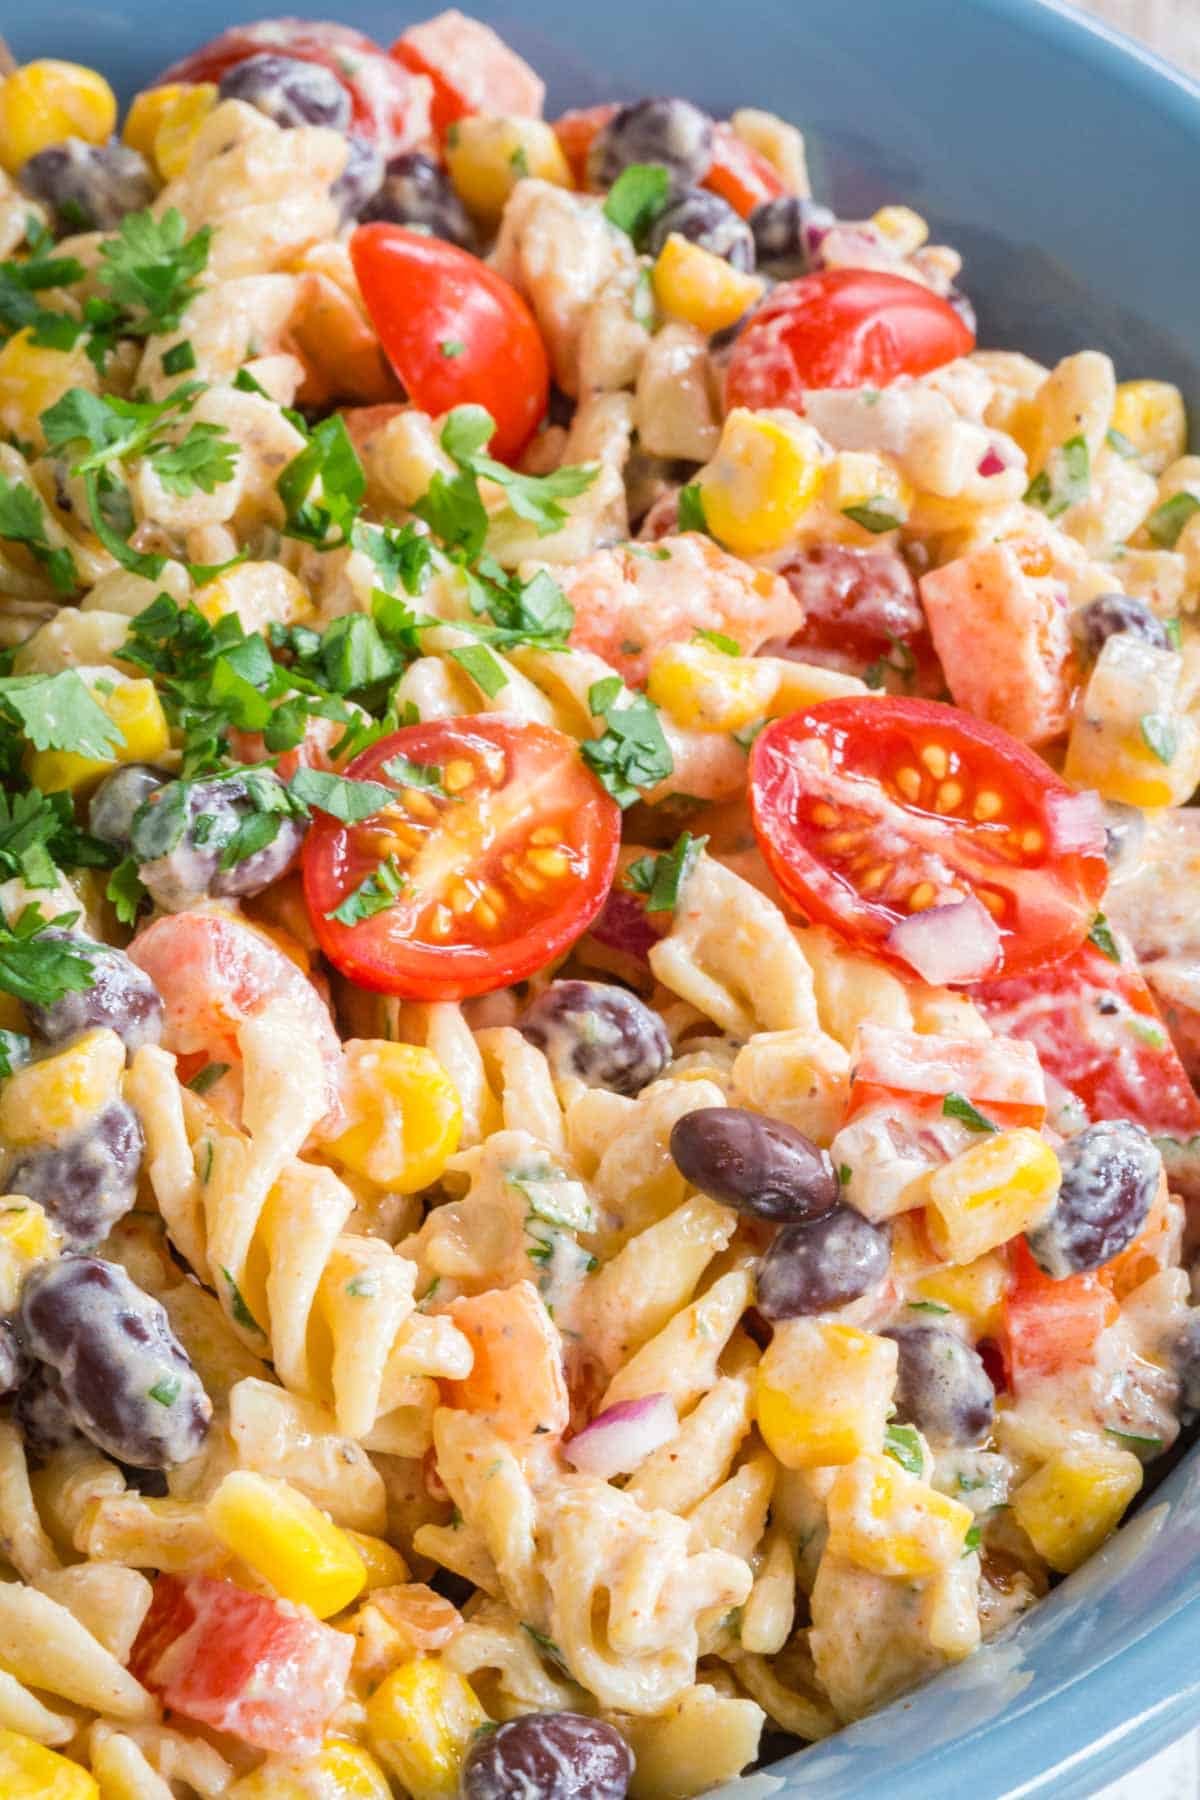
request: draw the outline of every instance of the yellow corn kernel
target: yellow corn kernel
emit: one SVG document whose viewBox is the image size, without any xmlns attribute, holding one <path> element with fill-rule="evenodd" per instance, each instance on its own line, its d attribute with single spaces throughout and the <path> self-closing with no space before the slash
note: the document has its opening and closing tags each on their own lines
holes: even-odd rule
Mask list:
<svg viewBox="0 0 1200 1800">
<path fill-rule="evenodd" d="M 97 391 L 98 379 L 95 370 L 81 349 L 61 350 L 34 345 L 30 329 L 23 329 L 11 337 L 0 352 L 0 431 L 31 443 L 39 450 L 46 448 L 40 418 L 70 387 L 82 387 L 93 392 Z"/>
<path fill-rule="evenodd" d="M 77 1764 L 20 1733 L 0 1728 L 0 1792 L 6 1800 L 99 1800 L 99 1789 L 93 1777 Z"/>
<path fill-rule="evenodd" d="M 327 1743 L 315 1758 L 305 1759 L 303 1768 L 298 1768 L 293 1759 L 271 1756 L 256 1770 L 229 1789 L 228 1800 L 312 1800 L 319 1795 L 337 1796 L 337 1800 L 391 1800 L 392 1791 L 382 1769 L 366 1749 L 350 1743 L 336 1740 Z"/>
<path fill-rule="evenodd" d="M 929 1181 L 926 1226 L 932 1246 L 952 1264 L 970 1263 L 1032 1225 L 1046 1212 L 1057 1192 L 1061 1175 L 1054 1151 L 1036 1131 L 1023 1128 L 991 1135 L 935 1170 Z"/>
<path fill-rule="evenodd" d="M 726 417 L 716 455 L 698 477 L 706 524 L 711 533 L 733 553 L 745 556 L 764 554 L 787 544 L 795 535 L 821 484 L 820 442 L 811 428 L 792 418 L 736 408 Z"/>
<path fill-rule="evenodd" d="M 362 1592 L 368 1578 L 361 1557 L 343 1532 L 303 1494 L 283 1480 L 240 1469 L 225 1476 L 206 1505 L 206 1518 L 212 1530 L 223 1545 L 263 1577 L 281 1598 L 306 1606 L 320 1619 L 340 1611 Z"/>
<path fill-rule="evenodd" d="M 1039 1553 L 1053 1570 L 1067 1574 L 1088 1559 L 1112 1532 L 1143 1483 L 1143 1467 L 1138 1458 L 1130 1452 L 1098 1444 L 1094 1447 L 1070 1447 L 1060 1452 L 1013 1492 L 1011 1504 L 1017 1520 Z"/>
<path fill-rule="evenodd" d="M 170 731 L 154 683 L 147 679 L 130 679 L 112 673 L 88 682 L 93 698 L 122 736 L 122 740 L 112 746 L 106 759 L 89 758 L 70 751 L 48 750 L 34 752 L 30 760 L 30 774 L 35 785 L 46 792 L 65 790 L 76 793 L 98 782 L 106 773 L 123 762 L 156 762 L 170 747 Z"/>
<path fill-rule="evenodd" d="M 445 148 L 447 167 L 454 186 L 469 211 L 484 224 L 497 224 L 509 196 L 520 179 L 530 176 L 567 189 L 573 185 L 569 166 L 554 130 L 545 121 L 528 117 L 478 114 L 459 119 L 450 129 Z"/>
<path fill-rule="evenodd" d="M 99 1028 L 84 1033 L 66 1047 L 17 1069 L 0 1088 L 0 1134 L 16 1145 L 38 1142 L 58 1143 L 78 1129 L 107 1104 L 118 1097 L 125 1064 L 125 1047 L 115 1032 Z"/>
<path fill-rule="evenodd" d="M 1067 779 L 1078 787 L 1097 789 L 1105 799 L 1148 808 L 1179 806 L 1190 797 L 1200 779 L 1200 731 L 1183 706 L 1180 691 L 1183 662 L 1177 653 L 1157 648 L 1126 632 L 1106 640 L 1074 715 L 1064 768 Z"/>
<path fill-rule="evenodd" d="M 925 1577 L 954 1564 L 962 1556 L 966 1535 L 974 1519 L 969 1508 L 937 1491 L 885 1454 L 871 1451 L 838 1471 L 828 1495 L 829 1550 L 874 1573 L 895 1577 Z"/>
<path fill-rule="evenodd" d="M 969 1319 L 980 1335 L 993 1335 L 1000 1325 L 1003 1300 L 1011 1281 L 1011 1274 L 1005 1258 L 998 1254 L 987 1253 L 966 1264 L 947 1264 L 923 1275 L 914 1285 L 917 1299 L 946 1306 Z"/>
<path fill-rule="evenodd" d="M 1117 387 L 1111 426 L 1131 442 L 1151 473 L 1159 474 L 1172 462 L 1185 453 L 1187 438 L 1187 418 L 1182 394 L 1175 385 L 1162 381 L 1145 379 L 1122 382 Z"/>
<path fill-rule="evenodd" d="M 182 84 L 170 91 L 173 97 L 162 106 L 154 131 L 150 155 L 163 181 L 171 181 L 183 173 L 188 165 L 195 141 L 218 97 L 217 87 L 210 83 Z"/>
<path fill-rule="evenodd" d="M 727 261 L 676 233 L 670 234 L 651 271 L 656 297 L 664 311 L 710 334 L 735 323 L 762 295 L 764 283 L 758 278 L 735 270 Z"/>
<path fill-rule="evenodd" d="M 11 1313 L 15 1308 L 24 1279 L 34 1265 L 58 1256 L 63 1240 L 40 1205 L 19 1195 L 0 1197 L 0 1313 Z"/>
<path fill-rule="evenodd" d="M 887 519 L 902 523 L 908 518 L 914 498 L 913 490 L 887 458 L 868 452 L 839 452 L 825 469 L 822 496 L 831 510 L 846 518 L 856 540 L 868 541 L 887 528 Z M 867 518 L 867 525 L 851 515 L 857 511 Z"/>
<path fill-rule="evenodd" d="M 343 1528 L 343 1532 L 362 1562 L 366 1578 L 365 1592 L 369 1593 L 377 1589 L 406 1583 L 409 1579 L 409 1569 L 402 1555 L 390 1544 L 379 1537 Z"/>
<path fill-rule="evenodd" d="M 117 104 L 112 88 L 98 71 L 69 62 L 45 59 L 21 66 L 0 83 L 0 164 L 10 174 L 15 174 L 30 157 L 73 136 L 92 144 L 102 144 L 116 128 Z"/>
<path fill-rule="evenodd" d="M 403 1193 L 417 1192 L 437 1179 L 457 1147 L 462 1117 L 458 1093 L 439 1061 L 423 1047 L 380 1040 L 354 1040 L 346 1045 L 347 1077 L 343 1091 L 347 1127 L 326 1145 L 332 1157 L 379 1185 Z"/>
<path fill-rule="evenodd" d="M 373 1695 L 367 1706 L 367 1733 L 374 1751 L 415 1800 L 441 1800 L 456 1793 L 461 1764 L 473 1735 L 488 1717 L 473 1690 L 464 1678 L 432 1656 L 419 1656 L 390 1673 Z"/>
<path fill-rule="evenodd" d="M 927 242 L 930 230 L 925 219 L 909 207 L 901 205 L 887 205 L 873 213 L 871 222 L 888 241 L 889 247 L 901 256 L 907 256 Z"/>
<path fill-rule="evenodd" d="M 186 83 L 171 83 L 141 91 L 136 95 L 131 103 L 120 134 L 124 143 L 141 154 L 149 161 L 153 160 L 154 142 L 159 127 L 183 98 L 191 95 L 198 84 Z"/>
<path fill-rule="evenodd" d="M 898 1350 L 892 1341 L 841 1323 L 802 1318 L 778 1326 L 757 1371 L 756 1410 L 759 1429 L 769 1449 L 785 1467 L 796 1469 L 849 1463 L 865 1451 L 879 1448 L 895 1383 Z"/>
<path fill-rule="evenodd" d="M 725 732 L 736 730 L 765 715 L 779 680 L 769 661 L 728 654 L 701 643 L 668 645 L 652 659 L 646 688 L 650 699 L 680 725 L 702 731 Z"/>
<path fill-rule="evenodd" d="M 313 612 L 313 603 L 306 589 L 296 576 L 276 563 L 247 562 L 210 582 L 197 591 L 194 604 L 209 623 L 215 625 L 221 617 L 234 614 L 247 632 L 266 632 L 273 623 L 288 625 L 306 620 Z"/>
</svg>

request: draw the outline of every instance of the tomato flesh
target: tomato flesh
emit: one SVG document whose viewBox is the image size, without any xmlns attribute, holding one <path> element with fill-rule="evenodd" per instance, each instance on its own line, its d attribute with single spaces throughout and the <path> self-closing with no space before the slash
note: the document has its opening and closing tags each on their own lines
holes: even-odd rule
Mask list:
<svg viewBox="0 0 1200 1800">
<path fill-rule="evenodd" d="M 759 152 L 746 142 L 726 123 L 717 123 L 714 129 L 713 158 L 702 185 L 729 203 L 745 219 L 759 206 L 788 192 L 787 186 L 773 165 Z"/>
<path fill-rule="evenodd" d="M 350 241 L 351 258 L 366 306 L 385 353 L 413 403 L 434 417 L 468 402 L 485 407 L 497 424 L 490 453 L 507 462 L 518 455 L 547 411 L 551 369 L 544 344 L 530 308 L 511 285 L 479 259 L 446 242 L 387 223 L 372 223 L 357 227 Z M 445 355 L 443 345 L 461 346 L 454 355 Z"/>
<path fill-rule="evenodd" d="M 129 1670 L 172 1711 L 198 1723 L 233 1734 L 259 1749 L 310 1756 L 319 1751 L 327 1722 L 343 1699 L 353 1653 L 353 1639 L 293 1607 L 285 1607 L 226 1581 L 198 1575 L 182 1579 L 164 1573 L 155 1581 L 153 1598 L 130 1655 Z"/>
<path fill-rule="evenodd" d="M 377 145 L 387 158 L 422 145 L 430 131 L 429 89 L 364 34 L 348 26 L 285 18 L 232 27 L 167 68 L 154 84 L 217 82 L 230 69 L 253 56 L 271 52 L 318 64 L 330 70 L 349 94 L 352 105 L 352 132 Z"/>
<path fill-rule="evenodd" d="M 1080 828 L 1080 798 L 1034 754 L 998 729 L 935 701 L 882 697 L 828 701 L 771 723 L 755 740 L 750 773 L 751 813 L 760 849 L 781 889 L 806 916 L 830 924 L 861 949 L 903 963 L 888 940 L 893 927 L 912 913 L 974 895 L 991 915 L 1001 940 L 996 976 L 1023 973 L 1063 957 L 1084 938 L 1107 878 L 1099 811 Z"/>
<path fill-rule="evenodd" d="M 1091 1362 L 1097 1337 L 1116 1317 L 1120 1308 L 1106 1284 L 1094 1272 L 1082 1273 L 1055 1280 L 1039 1269 L 1022 1237 L 1010 1246 L 1014 1279 L 1003 1301 L 1003 1345 L 1010 1385 L 1018 1397 L 1035 1381 Z"/>
<path fill-rule="evenodd" d="M 948 1093 L 964 1097 L 993 1123 L 1004 1128 L 1028 1127 L 1039 1130 L 1045 1119 L 1044 1081 L 1037 1057 L 1031 1046 L 1004 1036 L 969 1039 L 903 1031 L 863 1022 L 856 1037 L 846 1121 L 884 1102 L 905 1115 L 940 1117 Z"/>
<path fill-rule="evenodd" d="M 1126 1118 L 1157 1134 L 1187 1137 L 1200 1131 L 1200 1103 L 1167 1032 L 1149 988 L 1128 947 L 1116 939 L 1122 960 L 1115 962 L 1089 940 L 1057 965 L 1021 979 L 980 985 L 973 996 L 995 1029 L 1033 1043 L 1045 1072 L 1082 1103 L 1089 1120 Z"/>
<path fill-rule="evenodd" d="M 885 387 L 903 376 L 921 376 L 971 351 L 975 336 L 949 302 L 915 281 L 888 272 L 836 267 L 779 284 L 737 337 L 727 368 L 725 388 L 727 405 L 757 408 L 788 407 L 801 412 L 806 391 L 864 386 Z"/>
<path fill-rule="evenodd" d="M 433 123 L 440 136 L 461 117 L 483 111 L 503 115 L 540 117 L 545 86 L 535 72 L 486 25 L 452 10 L 410 28 L 391 45 L 389 54 L 411 71 L 428 77 L 434 86 Z"/>
<path fill-rule="evenodd" d="M 318 814 L 306 840 L 303 867 L 305 895 L 313 928 L 326 955 L 343 973 L 367 989 L 427 1000 L 458 999 L 495 990 L 535 973 L 582 935 L 602 907 L 616 865 L 620 835 L 620 810 L 582 763 L 574 740 L 550 728 L 486 714 L 402 728 L 371 747 L 346 767 L 347 777 L 388 785 L 397 797 L 385 810 L 352 827 Z M 328 916 L 387 859 L 404 881 L 397 899 L 375 915 L 349 924 Z"/>
<path fill-rule="evenodd" d="M 587 171 L 588 154 L 593 140 L 619 109 L 616 103 L 605 103 L 586 108 L 569 110 L 553 122 L 553 128 L 570 169 L 576 186 L 581 189 L 588 188 Z"/>
</svg>

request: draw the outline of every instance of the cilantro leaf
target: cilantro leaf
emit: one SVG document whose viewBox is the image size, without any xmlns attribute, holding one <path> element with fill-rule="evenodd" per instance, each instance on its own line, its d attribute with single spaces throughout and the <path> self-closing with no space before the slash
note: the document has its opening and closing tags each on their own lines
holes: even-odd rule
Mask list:
<svg viewBox="0 0 1200 1800">
<path fill-rule="evenodd" d="M 603 210 L 605 217 L 639 244 L 650 226 L 668 204 L 670 193 L 670 174 L 664 165 L 650 163 L 636 163 L 625 166 L 611 187 L 605 200 Z"/>
<path fill-rule="evenodd" d="M 657 707 L 643 694 L 631 694 L 618 677 L 611 677 L 591 685 L 587 700 L 592 715 L 605 718 L 606 730 L 601 736 L 581 743 L 581 755 L 619 805 L 626 808 L 640 800 L 642 789 L 655 787 L 674 771 L 673 756 L 661 726 Z M 623 696 L 626 704 L 617 704 Z"/>
<path fill-rule="evenodd" d="M 963 1555 L 967 1555 L 978 1549 L 982 1539 L 982 1525 L 978 1521 L 969 1527 L 965 1535 L 963 1543 Z"/>
<path fill-rule="evenodd" d="M 52 674 L 0 677 L 0 709 L 14 715 L 33 747 L 38 751 L 50 749 L 66 751 L 101 761 L 125 741 L 123 733 L 101 708 L 76 669 L 66 669 Z"/>
<path fill-rule="evenodd" d="M 568 517 L 560 501 L 578 496 L 590 486 L 599 472 L 598 465 L 564 466 L 545 476 L 525 475 L 488 456 L 483 448 L 493 437 L 496 423 L 482 406 L 464 405 L 450 411 L 442 431 L 440 442 L 459 470 L 457 477 L 435 476 L 429 492 L 415 510 L 447 544 L 461 546 L 469 557 L 478 553 L 486 536 L 487 514 L 478 492 L 477 479 L 486 478 L 503 488 L 508 507 L 519 517 L 534 525 L 538 535 L 553 533 Z"/>
<path fill-rule="evenodd" d="M 49 928 L 65 929 L 78 919 L 78 913 L 63 914 L 46 920 L 37 904 L 27 905 L 12 926 L 0 923 L 0 990 L 27 1002 L 46 1006 L 54 1004 L 68 992 L 82 992 L 93 986 L 92 949 L 77 939 L 44 936 Z"/>
<path fill-rule="evenodd" d="M 1107 444 L 1115 453 L 1128 460 L 1140 458 L 1140 453 L 1137 447 L 1128 436 L 1114 427 L 1110 427 L 1105 434 Z"/>
<path fill-rule="evenodd" d="M 149 209 L 125 214 L 115 235 L 101 242 L 98 278 L 122 313 L 119 329 L 123 335 L 142 337 L 173 330 L 199 289 L 198 278 L 207 265 L 213 229 L 205 225 L 189 237 L 184 217 L 172 207 L 157 219 Z"/>
<path fill-rule="evenodd" d="M 740 645 L 737 640 L 719 631 L 706 629 L 698 629 L 693 632 L 691 641 L 695 644 L 701 644 L 729 656 L 738 656 L 742 654 Z"/>
<path fill-rule="evenodd" d="M 678 497 L 678 527 L 681 532 L 695 532 L 709 535 L 700 483 L 693 482 L 681 488 Z"/>
<path fill-rule="evenodd" d="M 1112 962 L 1119 964 L 1121 960 L 1120 952 L 1103 912 L 1097 912 L 1088 934 L 1088 940 Z"/>
<path fill-rule="evenodd" d="M 487 640 L 499 645 L 530 643 L 550 647 L 565 646 L 575 620 L 574 609 L 559 585 L 547 570 L 538 571 L 527 582 L 507 573 L 488 558 L 481 558 L 473 571 L 468 571 L 468 582 L 473 610 L 489 615 L 495 622 L 495 629 L 487 633 Z"/>
<path fill-rule="evenodd" d="M 432 547 L 429 537 L 416 530 L 411 522 L 400 528 L 359 523 L 352 528 L 353 547 L 365 553 L 375 566 L 382 587 L 392 595 L 401 586 L 410 597 L 418 596 L 427 585 L 432 563 Z"/>
<path fill-rule="evenodd" d="M 121 861 L 113 871 L 105 888 L 105 897 L 113 906 L 118 921 L 124 925 L 132 925 L 135 921 L 142 904 L 148 897 L 148 891 L 140 880 L 137 862 L 131 855 Z"/>
<path fill-rule="evenodd" d="M 325 771 L 302 766 L 296 770 L 288 786 L 288 794 L 306 807 L 316 807 L 345 823 L 356 823 L 374 815 L 393 803 L 395 797 L 391 789 L 381 783 L 354 780 Z"/>
<path fill-rule="evenodd" d="M 1045 466 L 1031 481 L 1024 497 L 1026 503 L 1039 509 L 1052 519 L 1059 517 L 1071 507 L 1086 498 L 1090 490 L 1091 474 L 1090 455 L 1086 439 L 1080 434 L 1072 437 L 1052 451 Z"/>
<path fill-rule="evenodd" d="M 965 1124 L 970 1130 L 982 1133 L 995 1133 L 998 1127 L 984 1115 L 962 1094 L 951 1091 L 944 1097 L 942 1111 L 944 1117 L 954 1118 Z"/>
<path fill-rule="evenodd" d="M 418 763 L 403 755 L 395 755 L 383 765 L 386 774 L 399 785 L 444 796 L 446 792 L 442 778 L 442 771 L 437 765 Z"/>
<path fill-rule="evenodd" d="M 1141 1457 L 1152 1458 L 1161 1453 L 1164 1447 L 1164 1441 L 1161 1437 L 1150 1435 L 1142 1435 L 1106 1426 L 1106 1433 L 1112 1436 Z"/>
<path fill-rule="evenodd" d="M 884 1453 L 890 1456 L 909 1474 L 920 1477 L 923 1471 L 924 1460 L 918 1433 L 911 1425 L 888 1424 L 884 1434 Z"/>
<path fill-rule="evenodd" d="M 325 917 L 349 926 L 374 916 L 391 907 L 400 896 L 407 883 L 407 878 L 401 870 L 397 858 L 393 855 L 384 860 L 353 889 Z"/>
<path fill-rule="evenodd" d="M 225 427 L 214 423 L 198 422 L 192 424 L 183 439 L 178 444 L 152 449 L 150 456 L 151 464 L 164 488 L 176 497 L 187 497 L 198 489 L 206 494 L 214 493 L 215 487 L 231 479 L 235 471 L 238 449 Z"/>
<path fill-rule="evenodd" d="M 22 544 L 47 571 L 56 590 L 66 595 L 72 594 L 79 585 L 77 569 L 71 551 L 64 547 L 52 550 L 46 534 L 45 513 L 40 499 L 31 486 L 9 481 L 0 472 L 0 540 Z"/>
<path fill-rule="evenodd" d="M 509 685 L 508 675 L 493 653 L 482 644 L 473 644 L 450 649 L 449 655 L 481 690 L 488 699 L 493 699 Z"/>
<path fill-rule="evenodd" d="M 19 1067 L 23 1066 L 31 1060 L 32 1050 L 31 1040 L 27 1035 L 5 1029 L 0 1031 L 0 1078 L 7 1078 Z"/>
<path fill-rule="evenodd" d="M 950 1313 L 951 1307 L 938 1302 L 927 1300 L 907 1301 L 907 1309 L 934 1315 L 945 1315 Z"/>
<path fill-rule="evenodd" d="M 893 530 L 905 523 L 907 514 L 896 502 L 884 496 L 875 495 L 862 503 L 842 508 L 842 515 L 872 534 L 879 534 Z"/>
<path fill-rule="evenodd" d="M 1158 547 L 1170 550 L 1174 549 L 1184 528 L 1195 514 L 1200 511 L 1200 496 L 1183 489 L 1160 504 L 1151 512 L 1146 521 L 1146 530 L 1153 543 Z"/>
<path fill-rule="evenodd" d="M 646 893 L 646 911 L 650 913 L 675 912 L 685 880 L 708 841 L 706 837 L 694 838 L 685 830 L 671 849 L 656 856 L 651 855 L 636 859 L 627 869 L 624 884 L 628 890 Z"/>
<path fill-rule="evenodd" d="M 307 444 L 287 465 L 276 481 L 276 488 L 287 513 L 286 534 L 327 551 L 351 542 L 351 532 L 366 490 L 366 476 L 341 414 L 332 414 L 314 429 Z M 320 499 L 311 498 L 318 479 L 321 485 Z"/>
</svg>

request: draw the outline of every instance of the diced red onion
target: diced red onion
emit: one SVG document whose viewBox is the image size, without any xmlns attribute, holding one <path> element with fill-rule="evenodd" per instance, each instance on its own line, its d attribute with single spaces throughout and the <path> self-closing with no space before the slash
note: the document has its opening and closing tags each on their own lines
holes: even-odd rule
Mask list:
<svg viewBox="0 0 1200 1800">
<path fill-rule="evenodd" d="M 1052 791 L 1046 795 L 1045 804 L 1050 853 L 1055 855 L 1082 854 L 1103 856 L 1105 852 L 1105 826 L 1102 800 L 1095 790 L 1078 791 Z"/>
<path fill-rule="evenodd" d="M 563 1447 L 562 1456 L 576 1469 L 605 1479 L 633 1472 L 655 1451 L 674 1437 L 678 1429 L 678 1419 L 673 1401 L 666 1394 L 657 1394 L 640 1399 L 617 1403 L 600 1414 Z"/>
<path fill-rule="evenodd" d="M 982 477 L 992 477 L 1006 472 L 1008 466 L 994 446 L 989 446 L 977 467 L 977 473 Z"/>
<path fill-rule="evenodd" d="M 970 894 L 961 900 L 915 913 L 894 925 L 887 940 L 888 949 L 905 961 L 923 980 L 935 985 L 958 984 L 981 980 L 994 971 L 1000 955 L 1000 934 L 991 916 L 979 900 Z"/>
</svg>

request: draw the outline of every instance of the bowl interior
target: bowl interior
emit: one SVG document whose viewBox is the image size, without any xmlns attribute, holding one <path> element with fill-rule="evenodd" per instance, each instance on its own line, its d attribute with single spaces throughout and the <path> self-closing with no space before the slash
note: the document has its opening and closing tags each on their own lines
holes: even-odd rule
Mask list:
<svg viewBox="0 0 1200 1800">
<path fill-rule="evenodd" d="M 1178 382 L 1200 419 L 1200 353 L 1194 299 L 1200 288 L 1200 233 L 1195 232 L 1195 171 L 1200 165 L 1200 89 L 1052 0 L 758 0 L 733 8 L 705 0 L 610 0 L 588 7 L 556 0 L 463 0 L 492 23 L 548 78 L 551 108 L 660 91 L 685 93 L 720 114 L 741 103 L 771 107 L 806 129 L 816 192 L 845 216 L 863 216 L 888 200 L 913 205 L 966 258 L 962 284 L 978 308 L 981 343 L 1024 350 L 1046 362 L 1086 345 L 1109 352 L 1121 377 L 1153 376 Z M 1110 1545 L 1003 1641 L 829 1742 L 724 1789 L 728 1795 L 839 1800 L 885 1792 L 889 1800 L 1089 1795 L 1200 1718 L 1200 1451 L 1183 1461 Z M 194 0 L 185 8 L 131 0 L 65 0 L 3 22 L 16 56 L 55 55 L 99 65 L 127 96 L 175 57 L 232 22 L 272 11 L 270 0 Z M 316 18 L 339 13 L 386 44 L 427 6 L 301 1 L 289 9 Z"/>
</svg>

